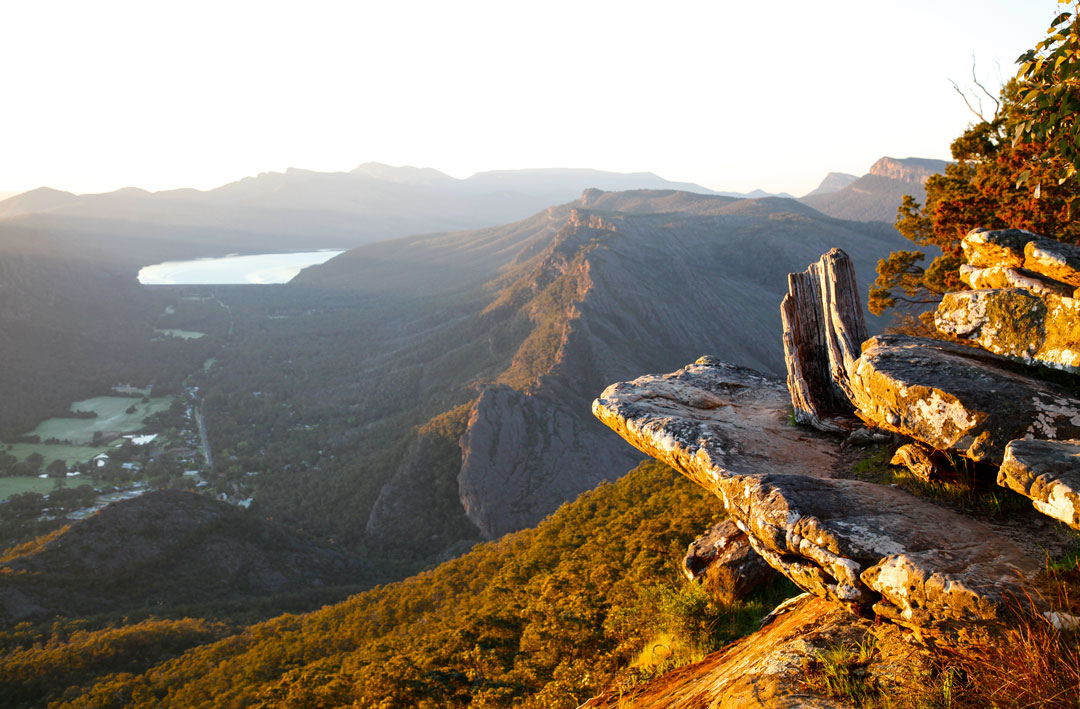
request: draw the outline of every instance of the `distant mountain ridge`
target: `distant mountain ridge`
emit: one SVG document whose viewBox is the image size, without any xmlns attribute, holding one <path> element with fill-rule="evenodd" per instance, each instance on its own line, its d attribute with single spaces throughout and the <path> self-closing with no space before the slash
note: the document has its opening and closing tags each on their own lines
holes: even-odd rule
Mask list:
<svg viewBox="0 0 1080 709">
<path fill-rule="evenodd" d="M 854 256 L 864 283 L 869 283 L 875 262 L 902 242 L 888 227 L 837 222 L 794 200 L 773 197 L 753 200 L 666 190 L 611 192 L 589 189 L 575 202 L 549 209 L 522 222 L 486 230 L 414 237 L 363 246 L 303 272 L 294 285 L 386 296 L 390 290 L 404 288 L 417 297 L 434 298 L 452 288 L 451 274 L 466 275 L 478 289 L 480 313 L 411 329 L 410 346 L 434 353 L 423 366 L 422 382 L 433 382 L 436 370 L 467 381 L 482 371 L 479 396 L 462 391 L 455 403 L 471 401 L 467 415 L 457 413 L 462 459 L 450 467 L 425 455 L 440 444 L 430 438 L 407 457 L 384 484 L 367 522 L 368 533 L 399 540 L 406 532 L 398 520 L 428 519 L 426 531 L 436 535 L 438 527 L 421 491 L 438 487 L 425 477 L 430 470 L 456 471 L 454 489 L 472 523 L 488 538 L 535 523 L 562 502 L 633 464 L 638 455 L 594 426 L 587 405 L 606 382 L 622 373 L 661 370 L 669 360 L 691 360 L 706 352 L 764 370 L 782 371 L 782 354 L 774 336 L 780 327 L 777 305 L 784 292 L 787 271 L 803 269 L 823 249 L 839 244 Z M 405 353 L 387 356 L 363 380 L 391 381 L 415 363 Z M 256 504 L 291 504 L 256 495 Z M 440 361 L 458 363 L 452 371 Z M 274 386 L 260 379 L 259 388 Z"/>
<path fill-rule="evenodd" d="M 78 195 L 45 187 L 0 200 L 0 237 L 9 226 L 84 243 L 104 237 L 115 243 L 127 242 L 123 250 L 142 257 L 145 266 L 157 260 L 218 256 L 226 254 L 325 248 L 351 248 L 360 244 L 414 234 L 481 228 L 520 220 L 551 205 L 574 201 L 584 190 L 673 189 L 705 194 L 715 193 L 699 184 L 669 181 L 650 172 L 620 173 L 589 169 L 549 168 L 481 172 L 462 180 L 430 168 L 397 167 L 371 162 L 347 172 L 320 172 L 295 168 L 248 177 L 205 191 L 187 188 L 152 192 L 130 187 L 106 193 Z"/>
<path fill-rule="evenodd" d="M 904 195 L 912 195 L 920 204 L 925 202 L 925 190 L 923 186 L 932 174 L 943 173 L 949 162 L 941 160 L 918 158 L 899 159 L 883 156 L 871 166 L 867 174 L 852 180 L 837 190 L 831 187 L 852 176 L 830 180 L 834 172 L 814 191 L 802 197 L 800 201 L 827 215 L 840 219 L 859 221 L 882 221 L 892 224 Z"/>
<path fill-rule="evenodd" d="M 897 159 L 885 156 L 881 158 L 870 167 L 869 174 L 912 183 L 924 184 L 931 175 L 944 172 L 945 168 L 949 163 L 943 160 L 918 158 Z"/>
</svg>

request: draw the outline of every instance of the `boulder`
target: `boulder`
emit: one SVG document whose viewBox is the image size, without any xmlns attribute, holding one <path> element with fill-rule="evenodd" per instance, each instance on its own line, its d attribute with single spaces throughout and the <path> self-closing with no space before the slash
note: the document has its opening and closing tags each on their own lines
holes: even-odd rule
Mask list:
<svg viewBox="0 0 1080 709">
<path fill-rule="evenodd" d="M 787 404 L 783 385 L 775 379 L 747 369 L 705 358 L 670 375 L 654 375 L 610 386 L 593 405 L 594 414 L 638 448 L 672 466 L 718 496 L 753 547 L 771 565 L 807 591 L 843 603 L 858 613 L 873 613 L 910 627 L 958 635 L 977 632 L 998 621 L 1004 597 L 1017 591 L 1019 573 L 1034 573 L 1038 567 L 1021 548 L 982 524 L 894 488 L 851 479 L 832 479 L 839 454 L 839 443 L 820 434 L 785 424 Z"/>
<path fill-rule="evenodd" d="M 1076 286 L 1080 286 L 1080 246 L 1065 243 L 1050 239 L 1039 239 L 1028 242 L 1024 248 L 1024 267 L 1054 279 Z"/>
<path fill-rule="evenodd" d="M 729 580 L 732 596 L 742 598 L 774 578 L 775 572 L 753 549 L 747 536 L 733 520 L 728 519 L 715 524 L 703 535 L 690 544 L 683 561 L 683 572 L 689 581 L 701 581 L 709 574 Z"/>
<path fill-rule="evenodd" d="M 1073 286 L 1026 269 L 998 266 L 979 268 L 962 263 L 959 270 L 960 280 L 973 289 L 1000 288 L 1022 288 L 1036 295 L 1056 295 L 1064 297 L 1073 297 L 1075 290 Z"/>
<path fill-rule="evenodd" d="M 1021 360 L 1026 363 L 1035 363 L 1075 372 L 1080 370 L 1080 300 L 1051 294 L 1041 296 L 1020 288 L 963 291 L 946 294 L 935 313 L 935 324 L 939 331 L 976 342 L 989 351 Z"/>
<path fill-rule="evenodd" d="M 803 272 L 788 274 L 789 292 L 782 301 L 781 308 L 787 382 L 797 422 L 811 425 L 818 429 L 838 432 L 851 430 L 854 423 L 848 383 L 851 367 L 859 355 L 859 345 L 868 335 L 856 284 L 854 266 L 843 250 L 833 249 Z"/>
<path fill-rule="evenodd" d="M 851 381 L 858 415 L 871 424 L 906 435 L 937 449 L 953 451 L 977 461 L 1000 465 L 1008 442 L 1018 438 L 1054 439 L 1080 436 L 1080 402 L 1066 387 L 1031 378 L 1016 370 L 1024 368 L 1003 357 L 958 344 L 929 339 L 892 335 L 868 339 Z"/>
<path fill-rule="evenodd" d="M 1025 230 L 1015 229 L 974 229 L 963 238 L 961 245 L 965 260 L 969 265 L 980 268 L 1000 266 L 1012 268 L 1023 267 L 1025 262 L 1025 247 L 1030 242 L 1046 238 Z"/>
<path fill-rule="evenodd" d="M 915 477 L 925 482 L 941 481 L 944 477 L 940 458 L 941 452 L 917 442 L 903 445 L 897 449 L 891 459 L 889 464 L 906 467 Z"/>
<path fill-rule="evenodd" d="M 1080 440 L 1043 441 L 1039 440 L 1015 440 L 1008 444 L 998 476 L 998 484 L 1011 489 L 1031 499 L 1036 509 L 1045 514 L 1061 521 L 1075 529 L 1080 529 Z"/>
</svg>

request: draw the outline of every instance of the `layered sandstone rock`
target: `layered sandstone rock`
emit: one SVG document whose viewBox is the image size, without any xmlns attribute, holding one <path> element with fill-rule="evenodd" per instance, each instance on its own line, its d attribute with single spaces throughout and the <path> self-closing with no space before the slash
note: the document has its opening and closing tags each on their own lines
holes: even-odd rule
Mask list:
<svg viewBox="0 0 1080 709">
<path fill-rule="evenodd" d="M 967 234 L 962 241 L 961 246 L 966 263 L 977 268 L 1001 266 L 1011 268 L 1023 267 L 1025 258 L 1024 253 L 1026 246 L 1029 242 L 1044 238 L 1029 231 L 1017 229 L 1001 229 L 997 230 L 975 229 Z"/>
<path fill-rule="evenodd" d="M 1022 288 L 1036 295 L 1056 295 L 1064 297 L 1073 297 L 1075 288 L 1072 286 L 1027 269 L 996 266 L 981 268 L 962 263 L 959 270 L 960 280 L 973 289 L 1002 288 Z"/>
<path fill-rule="evenodd" d="M 1050 239 L 1039 239 L 1030 241 L 1024 246 L 1024 267 L 1063 282 L 1076 286 L 1080 286 L 1080 246 L 1065 243 Z"/>
<path fill-rule="evenodd" d="M 939 331 L 976 342 L 986 350 L 1020 360 L 1076 372 L 1080 367 L 1080 301 L 1052 294 L 1041 295 L 1019 288 L 963 291 L 946 294 L 935 314 L 935 324 Z"/>
<path fill-rule="evenodd" d="M 639 449 L 662 460 L 716 494 L 760 556 L 806 590 L 864 613 L 872 612 L 906 626 L 958 635 L 977 633 L 1000 617 L 1003 599 L 1016 590 L 1020 573 L 1033 573 L 1038 567 L 1021 549 L 982 524 L 919 499 L 899 489 L 855 480 L 831 478 L 840 447 L 834 439 L 786 424 L 785 391 L 779 381 L 746 369 L 705 358 L 670 375 L 656 375 L 610 386 L 592 406 L 595 414 Z"/>
<path fill-rule="evenodd" d="M 1080 529 L 1080 440 L 1045 441 L 1033 440 L 1016 440 L 1008 444 L 1003 462 L 999 470 L 998 483 L 1032 499 L 1035 508 L 1047 515 L 1063 522 L 1076 529 Z"/>
<path fill-rule="evenodd" d="M 948 342 L 902 336 L 880 336 L 867 341 L 851 382 L 858 414 L 876 425 L 911 437 L 936 449 L 956 452 L 973 460 L 1000 464 L 1009 441 L 1019 438 L 1055 439 L 1080 436 L 1080 402 L 1068 388 L 1028 377 L 1004 357 Z"/>
</svg>

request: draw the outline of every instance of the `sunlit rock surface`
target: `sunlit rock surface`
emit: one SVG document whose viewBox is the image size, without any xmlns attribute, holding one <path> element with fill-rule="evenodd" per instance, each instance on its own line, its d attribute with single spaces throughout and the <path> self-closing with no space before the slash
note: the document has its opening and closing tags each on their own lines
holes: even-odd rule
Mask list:
<svg viewBox="0 0 1080 709">
<path fill-rule="evenodd" d="M 1076 286 L 1080 286 L 1080 246 L 1065 243 L 1050 239 L 1031 240 L 1024 246 L 1024 267 L 1063 282 Z"/>
<path fill-rule="evenodd" d="M 1061 521 L 1076 529 L 1080 529 L 1080 440 L 1043 441 L 1037 440 L 1017 440 L 1009 443 L 998 476 L 998 484 L 1009 488 L 1031 499 L 1036 509 L 1045 514 Z"/>
<path fill-rule="evenodd" d="M 951 450 L 974 460 L 1000 464 L 1009 441 L 1019 438 L 1054 439 L 1080 437 L 1080 401 L 1065 387 L 1030 378 L 1016 369 L 1020 366 L 1005 358 L 973 348 L 941 341 L 901 336 L 880 336 L 867 341 L 851 382 L 858 414 L 874 425 L 909 436 L 940 450 Z"/>
<path fill-rule="evenodd" d="M 1056 295 L 1064 297 L 1072 297 L 1075 290 L 1073 286 L 1026 269 L 997 266 L 979 268 L 966 264 L 961 264 L 959 271 L 960 280 L 973 289 L 1004 288 L 1022 288 L 1036 295 Z"/>
<path fill-rule="evenodd" d="M 1041 296 L 1020 288 L 961 291 L 946 294 L 935 313 L 935 325 L 939 331 L 975 342 L 988 351 L 1032 363 L 1044 365 L 1075 372 L 1080 370 L 1080 300 L 1051 294 Z"/>
<path fill-rule="evenodd" d="M 839 440 L 788 424 L 786 391 L 781 381 L 747 369 L 706 358 L 669 375 L 652 375 L 610 386 L 593 405 L 594 414 L 636 447 L 682 472 L 718 496 L 758 553 L 802 588 L 863 613 L 873 613 L 912 627 L 970 634 L 998 618 L 1004 595 L 1015 591 L 1019 573 L 1032 573 L 1038 568 L 1020 548 L 982 524 L 894 488 L 856 480 L 832 478 L 839 451 Z"/>
<path fill-rule="evenodd" d="M 729 584 L 733 597 L 742 598 L 774 578 L 776 572 L 753 549 L 748 537 L 733 520 L 727 519 L 715 524 L 703 535 L 690 544 L 683 561 L 683 572 L 689 581 L 703 580 L 707 574 L 716 575 Z"/>
</svg>

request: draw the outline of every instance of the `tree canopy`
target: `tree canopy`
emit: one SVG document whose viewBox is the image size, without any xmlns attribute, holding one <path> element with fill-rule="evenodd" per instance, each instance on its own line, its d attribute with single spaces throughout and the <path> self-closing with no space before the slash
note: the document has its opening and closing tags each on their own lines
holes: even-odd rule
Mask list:
<svg viewBox="0 0 1080 709">
<path fill-rule="evenodd" d="M 926 265 L 926 250 L 901 250 L 878 262 L 878 278 L 870 291 L 870 310 L 877 315 L 893 307 L 909 327 L 931 335 L 933 329 L 922 315 L 947 292 L 964 288 L 957 274 L 962 261 L 960 242 L 974 228 L 1021 228 L 1069 242 L 1080 242 L 1080 223 L 1073 215 L 1080 206 L 1080 148 L 1076 112 L 1080 105 L 1080 41 L 1074 13 L 1062 13 L 1051 25 L 1048 38 L 1020 57 L 1019 73 L 1002 88 L 992 116 L 981 115 L 950 147 L 955 162 L 927 181 L 925 205 L 906 195 L 897 215 L 896 227 L 905 237 L 935 255 Z"/>
</svg>

